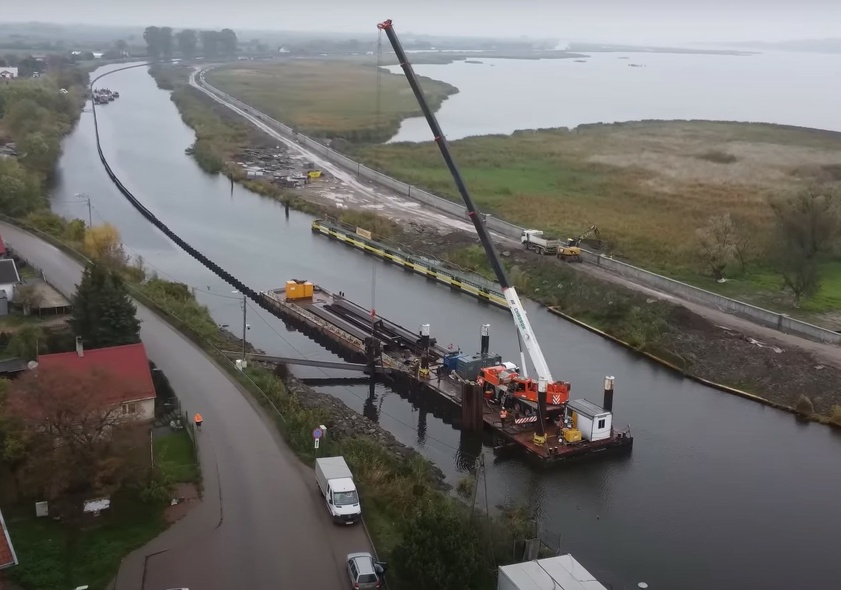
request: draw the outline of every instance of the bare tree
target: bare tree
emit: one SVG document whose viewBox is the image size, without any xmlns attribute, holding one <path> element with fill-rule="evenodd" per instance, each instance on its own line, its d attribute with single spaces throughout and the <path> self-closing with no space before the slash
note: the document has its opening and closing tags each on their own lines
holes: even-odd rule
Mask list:
<svg viewBox="0 0 841 590">
<path fill-rule="evenodd" d="M 777 266 L 782 278 L 784 289 L 788 289 L 792 294 L 794 307 L 799 307 L 803 298 L 815 294 L 819 289 L 821 280 L 819 263 L 822 256 L 832 251 L 841 236 L 841 197 L 837 191 L 833 191 L 826 187 L 816 186 L 805 190 L 795 195 L 776 199 L 770 203 L 776 222 L 776 242 L 775 246 Z"/>
<path fill-rule="evenodd" d="M 43 302 L 43 295 L 37 288 L 35 285 L 28 284 L 24 284 L 17 287 L 15 295 L 16 301 L 22 308 L 23 315 L 27 316 L 30 315 L 33 310 L 37 310 Z"/>
<path fill-rule="evenodd" d="M 733 261 L 737 254 L 737 247 L 738 237 L 735 225 L 729 213 L 710 217 L 705 227 L 696 230 L 699 245 L 699 253 L 705 265 L 709 269 L 716 280 L 721 280 L 725 269 L 729 263 Z"/>
</svg>

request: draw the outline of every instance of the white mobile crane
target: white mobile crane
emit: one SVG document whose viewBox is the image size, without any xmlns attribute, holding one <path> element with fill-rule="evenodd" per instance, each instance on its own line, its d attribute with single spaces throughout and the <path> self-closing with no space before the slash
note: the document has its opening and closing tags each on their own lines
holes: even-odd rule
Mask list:
<svg viewBox="0 0 841 590">
<path fill-rule="evenodd" d="M 534 436 L 534 443 L 538 445 L 546 444 L 547 391 L 549 384 L 553 382 L 549 367 L 527 317 L 526 312 L 514 287 L 510 284 L 499 257 L 494 248 L 482 216 L 476 208 L 450 152 L 446 139 L 433 113 L 426 102 L 418 80 L 389 19 L 379 24 L 378 29 L 385 32 L 428 123 L 447 166 L 463 199 L 481 242 L 490 261 L 512 314 L 520 337 L 532 361 L 537 375 L 538 397 L 537 429 Z"/>
</svg>

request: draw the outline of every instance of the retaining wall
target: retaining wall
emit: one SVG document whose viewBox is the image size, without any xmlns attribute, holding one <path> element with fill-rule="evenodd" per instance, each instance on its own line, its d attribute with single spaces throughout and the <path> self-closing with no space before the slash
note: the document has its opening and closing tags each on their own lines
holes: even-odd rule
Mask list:
<svg viewBox="0 0 841 590">
<path fill-rule="evenodd" d="M 841 344 L 841 333 L 791 318 L 785 315 L 732 299 L 583 249 L 582 256 L 585 261 L 630 279 L 639 284 L 700 304 L 748 319 L 758 324 L 820 342 Z M 247 104 L 207 83 L 202 76 L 209 68 L 200 72 L 196 77 L 202 88 L 256 118 L 268 126 L 344 169 L 439 211 L 458 217 L 467 217 L 466 209 L 463 205 L 443 198 L 371 169 L 333 150 L 324 144 L 298 133 L 288 126 L 259 111 Z M 524 228 L 486 214 L 485 220 L 488 228 L 495 233 L 518 240 Z"/>
</svg>

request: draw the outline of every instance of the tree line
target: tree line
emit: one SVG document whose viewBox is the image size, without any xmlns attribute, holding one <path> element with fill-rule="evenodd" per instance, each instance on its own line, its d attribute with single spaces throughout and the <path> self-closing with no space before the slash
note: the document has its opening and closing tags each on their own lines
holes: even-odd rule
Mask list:
<svg viewBox="0 0 841 590">
<path fill-rule="evenodd" d="M 828 184 L 815 184 L 795 194 L 776 197 L 769 202 L 773 220 L 772 230 L 765 234 L 727 212 L 710 217 L 704 226 L 696 231 L 699 258 L 707 271 L 716 281 L 723 282 L 727 274 L 735 271 L 745 273 L 750 260 L 757 260 L 774 270 L 780 279 L 781 288 L 791 295 L 793 307 L 798 308 L 803 300 L 818 293 L 823 278 L 822 263 L 841 255 L 841 189 Z"/>
<path fill-rule="evenodd" d="M 17 153 L 16 157 L 0 158 L 0 211 L 15 218 L 47 206 L 45 191 L 52 179 L 61 150 L 61 142 L 65 134 L 71 130 L 80 113 L 87 75 L 77 68 L 63 64 L 39 79 L 18 80 L 13 84 L 0 84 L 0 144 L 12 143 Z"/>
<path fill-rule="evenodd" d="M 147 53 L 152 60 L 169 59 L 179 56 L 185 59 L 191 59 L 200 55 L 209 59 L 223 57 L 236 57 L 238 46 L 237 34 L 232 30 L 226 27 L 220 31 L 184 29 L 174 33 L 173 29 L 169 27 L 150 26 L 145 29 L 143 37 L 147 45 Z"/>
</svg>

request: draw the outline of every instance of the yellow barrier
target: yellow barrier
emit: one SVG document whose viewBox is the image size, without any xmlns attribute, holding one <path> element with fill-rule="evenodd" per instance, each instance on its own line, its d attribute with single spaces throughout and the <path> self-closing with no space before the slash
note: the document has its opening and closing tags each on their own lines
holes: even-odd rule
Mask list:
<svg viewBox="0 0 841 590">
<path fill-rule="evenodd" d="M 357 234 L 348 233 L 314 219 L 312 223 L 313 230 L 367 253 L 431 279 L 479 299 L 507 309 L 508 305 L 504 297 L 496 291 L 491 291 L 473 284 L 467 279 L 462 279 L 447 271 L 437 271 L 426 266 L 413 261 L 411 256 L 407 255 L 401 256 L 388 251 L 383 247 L 378 247 L 357 239 Z"/>
</svg>

